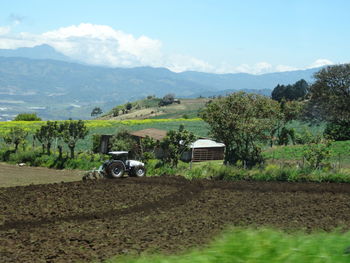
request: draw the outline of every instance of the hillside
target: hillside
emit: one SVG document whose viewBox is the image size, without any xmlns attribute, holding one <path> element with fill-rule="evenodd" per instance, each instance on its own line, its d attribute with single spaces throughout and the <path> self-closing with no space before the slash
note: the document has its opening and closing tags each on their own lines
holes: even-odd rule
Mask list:
<svg viewBox="0 0 350 263">
<path fill-rule="evenodd" d="M 172 92 L 179 97 L 195 98 L 200 96 L 204 97 L 222 95 L 237 90 L 263 90 L 259 93 L 268 94 L 278 84 L 289 84 L 301 79 L 311 82 L 313 74 L 320 69 L 315 69 L 257 75 L 245 74 L 218 74 L 194 72 L 188 72 L 176 73 L 164 68 L 141 67 L 137 68 L 108 68 L 68 62 L 66 57 L 57 52 L 49 46 L 41 46 L 14 50 L 0 50 L 0 120 L 10 120 L 20 112 L 37 112 L 43 119 L 59 119 L 78 118 L 89 119 L 92 107 L 99 106 L 105 111 L 115 105 L 121 104 L 143 98 L 149 95 L 160 97 Z"/>
<path fill-rule="evenodd" d="M 113 110 L 98 119 L 109 120 L 120 120 L 143 119 L 149 119 L 166 118 L 170 119 L 187 118 L 197 118 L 199 110 L 203 108 L 210 99 L 206 98 L 188 99 L 179 99 L 180 103 L 174 103 L 170 105 L 164 106 L 158 106 L 161 99 L 152 97 L 152 98 L 140 100 L 131 103 L 132 107 L 131 109 L 125 113 L 121 110 L 126 108 L 126 104 L 116 106 L 114 109 L 118 109 L 118 116 L 114 116 Z"/>
</svg>

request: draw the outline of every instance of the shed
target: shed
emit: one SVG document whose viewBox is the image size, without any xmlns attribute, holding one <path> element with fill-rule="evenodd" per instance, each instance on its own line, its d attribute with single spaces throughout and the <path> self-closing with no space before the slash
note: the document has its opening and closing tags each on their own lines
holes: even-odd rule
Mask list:
<svg viewBox="0 0 350 263">
<path fill-rule="evenodd" d="M 213 160 L 223 160 L 224 158 L 225 145 L 223 143 L 219 143 L 213 140 L 205 138 L 201 139 L 199 139 L 194 142 L 190 145 L 190 151 L 185 153 L 181 158 L 188 161 L 197 162 Z"/>
</svg>

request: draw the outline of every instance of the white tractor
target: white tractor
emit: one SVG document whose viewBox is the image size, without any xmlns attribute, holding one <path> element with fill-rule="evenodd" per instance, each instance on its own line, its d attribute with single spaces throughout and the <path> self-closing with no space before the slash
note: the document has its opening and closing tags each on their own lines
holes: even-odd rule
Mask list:
<svg viewBox="0 0 350 263">
<path fill-rule="evenodd" d="M 142 177 L 146 175 L 146 171 L 144 163 L 134 160 L 128 160 L 128 151 L 113 151 L 108 153 L 112 158 L 109 160 L 104 162 L 99 168 L 100 169 L 90 171 L 83 176 L 83 180 L 91 179 L 106 178 L 122 178 L 126 173 L 130 176 Z"/>
</svg>

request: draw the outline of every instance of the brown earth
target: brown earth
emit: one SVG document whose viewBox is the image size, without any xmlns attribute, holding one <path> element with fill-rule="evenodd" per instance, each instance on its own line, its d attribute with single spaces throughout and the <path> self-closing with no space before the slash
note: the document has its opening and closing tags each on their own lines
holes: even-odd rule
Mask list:
<svg viewBox="0 0 350 263">
<path fill-rule="evenodd" d="M 0 262 L 75 262 L 100 261 L 118 254 L 152 252 L 172 253 L 207 243 L 224 228 L 230 225 L 272 226 L 284 229 L 303 229 L 310 231 L 317 229 L 330 230 L 336 227 L 350 228 L 350 184 L 335 184 L 264 182 L 217 182 L 205 180 L 189 181 L 179 177 L 154 177 L 152 178 L 130 178 L 118 180 L 107 180 L 36 185 L 0 188 Z"/>
<path fill-rule="evenodd" d="M 0 162 L 0 187 L 10 187 L 14 186 L 34 184 L 54 183 L 63 182 L 80 181 L 85 171 L 73 170 L 58 170 L 40 167 L 35 167 L 25 166 L 21 167 L 16 165 Z"/>
</svg>

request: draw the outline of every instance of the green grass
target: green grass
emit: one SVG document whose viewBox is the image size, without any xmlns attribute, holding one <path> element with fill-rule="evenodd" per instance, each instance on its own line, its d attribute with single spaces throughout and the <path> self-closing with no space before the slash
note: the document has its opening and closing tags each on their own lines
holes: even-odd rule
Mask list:
<svg viewBox="0 0 350 263">
<path fill-rule="evenodd" d="M 268 159 L 277 160 L 302 160 L 303 156 L 303 152 L 305 147 L 304 145 L 289 145 L 287 146 L 275 146 L 271 148 L 267 148 L 264 152 L 264 157 Z M 330 148 L 331 152 L 330 161 L 333 162 L 339 162 L 342 164 L 350 164 L 350 141 L 337 141 L 333 142 Z"/>
<path fill-rule="evenodd" d="M 344 253 L 350 245 L 350 232 L 343 233 L 340 231 L 334 231 L 329 233 L 323 232 L 316 232 L 309 234 L 302 232 L 287 233 L 280 230 L 267 229 L 239 228 L 233 228 L 217 239 L 208 246 L 201 249 L 197 248 L 179 255 L 142 255 L 138 257 L 127 256 L 123 257 L 116 257 L 106 261 L 109 263 L 119 262 L 130 263 L 156 263 L 160 262 L 173 263 L 210 263 L 253 262 L 264 262 L 268 263 L 273 262 L 317 263 L 324 262 L 350 262 L 350 255 Z"/>
</svg>

